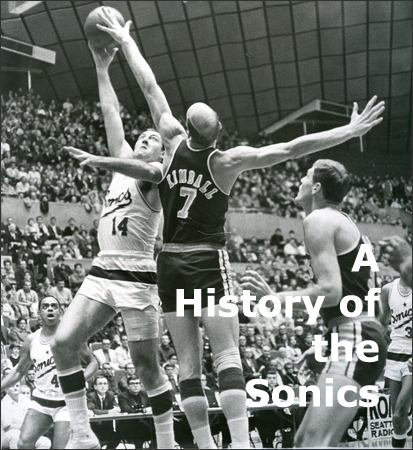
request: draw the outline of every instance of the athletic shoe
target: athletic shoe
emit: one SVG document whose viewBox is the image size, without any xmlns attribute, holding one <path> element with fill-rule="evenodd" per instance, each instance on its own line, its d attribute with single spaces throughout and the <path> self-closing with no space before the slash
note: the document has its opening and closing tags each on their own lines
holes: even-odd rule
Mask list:
<svg viewBox="0 0 413 450">
<path fill-rule="evenodd" d="M 75 433 L 72 429 L 68 443 L 65 448 L 68 449 L 101 449 L 100 441 L 95 434 L 91 431 L 87 433 L 79 434 L 81 433 Z"/>
</svg>

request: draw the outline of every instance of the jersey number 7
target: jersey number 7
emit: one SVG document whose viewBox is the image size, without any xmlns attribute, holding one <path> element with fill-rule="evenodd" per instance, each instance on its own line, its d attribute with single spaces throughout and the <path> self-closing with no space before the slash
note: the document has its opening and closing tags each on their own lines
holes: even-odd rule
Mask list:
<svg viewBox="0 0 413 450">
<path fill-rule="evenodd" d="M 185 219 L 188 217 L 189 209 L 195 199 L 197 195 L 197 190 L 194 188 L 185 187 L 181 187 L 180 190 L 180 196 L 185 197 L 186 197 L 186 199 L 184 205 L 177 213 L 177 217 L 180 218 Z"/>
</svg>

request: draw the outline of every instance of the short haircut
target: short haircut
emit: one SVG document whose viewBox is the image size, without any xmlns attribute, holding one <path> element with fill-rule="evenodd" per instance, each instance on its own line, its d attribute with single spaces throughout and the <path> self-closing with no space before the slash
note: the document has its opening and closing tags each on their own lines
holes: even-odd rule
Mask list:
<svg viewBox="0 0 413 450">
<path fill-rule="evenodd" d="M 97 385 L 97 381 L 100 379 L 103 379 L 107 381 L 109 385 L 109 380 L 103 375 L 97 375 L 94 380 L 93 385 L 95 386 Z"/>
<path fill-rule="evenodd" d="M 38 308 L 40 311 L 42 302 L 46 299 L 50 299 L 51 298 L 55 300 L 58 304 L 60 310 L 62 307 L 62 306 L 60 302 L 56 297 L 49 295 L 48 295 L 44 297 L 39 299 L 38 304 Z"/>
<path fill-rule="evenodd" d="M 350 175 L 344 166 L 340 163 L 336 161 L 327 159 L 316 160 L 313 166 L 313 183 L 320 182 L 322 190 L 325 199 L 336 204 L 341 203 L 350 188 Z"/>
</svg>

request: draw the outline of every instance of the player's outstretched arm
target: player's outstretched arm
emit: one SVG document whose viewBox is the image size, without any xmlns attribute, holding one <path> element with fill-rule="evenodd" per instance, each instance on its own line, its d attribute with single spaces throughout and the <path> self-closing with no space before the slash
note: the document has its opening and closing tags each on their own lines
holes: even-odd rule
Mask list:
<svg viewBox="0 0 413 450">
<path fill-rule="evenodd" d="M 266 167 L 278 164 L 292 158 L 298 158 L 323 150 L 336 146 L 349 140 L 352 138 L 362 136 L 380 123 L 382 119 L 381 115 L 385 109 L 384 100 L 376 104 L 377 96 L 373 96 L 368 103 L 362 112 L 358 115 L 358 107 L 357 103 L 353 103 L 353 110 L 350 123 L 346 125 L 322 132 L 302 136 L 286 143 L 280 143 L 258 148 L 248 147 L 244 146 L 236 147 L 226 152 L 227 166 L 227 170 L 238 174 L 246 170 Z"/>
<path fill-rule="evenodd" d="M 22 347 L 19 360 L 17 364 L 5 378 L 1 382 L 1 390 L 2 392 L 7 389 L 14 385 L 21 380 L 21 378 L 27 374 L 27 372 L 33 363 L 30 357 L 30 347 L 32 339 L 32 336 L 29 335 L 26 339 Z"/>
<path fill-rule="evenodd" d="M 174 147 L 175 140 L 187 134 L 179 121 L 173 117 L 171 110 L 164 94 L 157 82 L 154 73 L 140 51 L 136 43 L 130 35 L 131 20 L 122 27 L 110 9 L 104 7 L 101 17 L 106 25 L 96 25 L 99 29 L 110 34 L 114 40 L 120 44 L 133 74 L 148 103 L 155 126 L 164 140 L 166 145 L 166 149 Z"/>
<path fill-rule="evenodd" d="M 109 68 L 112 61 L 118 50 L 117 47 L 108 52 L 105 48 L 101 49 L 96 49 L 89 45 L 96 67 L 99 94 L 99 98 L 104 119 L 105 127 L 110 155 L 114 157 L 132 157 L 133 153 L 132 149 L 126 141 L 122 121 L 120 115 L 120 109 L 118 99 L 112 85 L 109 74 Z"/>
<path fill-rule="evenodd" d="M 162 178 L 162 165 L 158 162 L 148 163 L 140 160 L 128 158 L 123 158 L 105 157 L 97 156 L 71 146 L 66 146 L 62 148 L 70 153 L 70 155 L 80 161 L 80 166 L 88 165 L 88 166 L 101 168 L 106 170 L 123 174 L 129 177 L 144 181 L 148 181 L 154 183 L 159 183 Z"/>
<path fill-rule="evenodd" d="M 305 243 L 311 257 L 313 271 L 317 280 L 316 284 L 302 290 L 277 293 L 273 291 L 258 273 L 249 270 L 242 279 L 241 286 L 244 290 L 248 289 L 259 298 L 266 295 L 275 295 L 284 303 L 287 296 L 309 296 L 313 304 L 316 302 L 318 296 L 325 296 L 322 307 L 331 307 L 339 304 L 342 294 L 342 283 L 340 271 L 334 244 L 334 228 L 323 215 L 315 211 L 304 220 Z"/>
</svg>

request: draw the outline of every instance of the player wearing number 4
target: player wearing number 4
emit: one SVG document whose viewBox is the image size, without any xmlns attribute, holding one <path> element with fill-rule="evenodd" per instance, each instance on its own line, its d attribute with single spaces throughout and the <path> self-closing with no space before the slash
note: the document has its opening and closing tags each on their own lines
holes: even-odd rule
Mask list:
<svg viewBox="0 0 413 450">
<path fill-rule="evenodd" d="M 168 385 L 163 378 L 158 358 L 159 328 L 159 300 L 156 283 L 156 267 L 154 259 L 154 248 L 161 218 L 161 206 L 157 186 L 149 182 L 143 182 L 115 173 L 105 198 L 98 229 L 99 254 L 94 260 L 90 271 L 69 307 L 56 333 L 53 349 L 60 381 L 68 407 L 73 432 L 68 448 L 99 448 L 99 441 L 92 431 L 89 422 L 84 378 L 78 360 L 78 348 L 106 324 L 119 310 L 122 314 L 131 352 L 132 359 L 148 395 L 153 414 L 158 448 L 174 448 L 172 404 Z M 140 135 L 133 150 L 125 139 L 119 104 L 109 77 L 109 67 L 117 50 L 95 50 L 91 48 L 96 67 L 100 101 L 103 114 L 110 155 L 120 158 L 138 158 L 146 163 L 161 166 L 162 142 L 160 134 L 154 130 L 148 129 Z"/>
<path fill-rule="evenodd" d="M 261 148 L 242 146 L 223 151 L 217 149 L 217 140 L 222 127 L 216 112 L 204 103 L 195 103 L 188 109 L 186 117 L 187 132 L 172 114 L 167 101 L 151 70 L 129 33 L 130 21 L 123 28 L 110 11 L 105 11 L 102 17 L 105 25 L 98 28 L 109 33 L 121 46 L 130 67 L 148 103 L 156 128 L 162 137 L 165 149 L 162 169 L 135 159 L 106 158 L 96 157 L 73 147 L 67 150 L 82 163 L 104 168 L 135 177 L 158 183 L 164 215 L 163 249 L 157 260 L 158 288 L 168 328 L 170 330 L 180 364 L 180 392 L 183 406 L 198 448 L 215 448 L 208 422 L 207 402 L 201 385 L 201 363 L 202 349 L 199 326 L 201 320 L 194 316 L 193 308 L 188 306 L 183 317 L 176 317 L 176 291 L 183 288 L 186 299 L 194 299 L 195 289 L 201 289 L 202 321 L 211 344 L 219 384 L 221 405 L 229 426 L 233 448 L 249 448 L 249 442 L 245 387 L 238 347 L 239 332 L 237 318 L 210 317 L 206 308 L 208 294 L 213 293 L 216 299 L 232 293 L 230 269 L 225 244 L 225 219 L 230 191 L 238 176 L 245 170 L 267 167 L 340 144 L 353 137 L 363 135 L 380 122 L 384 104 L 373 98 L 362 113 L 358 114 L 356 105 L 349 125 L 325 132 L 304 136 L 287 143 L 276 144 Z"/>
<path fill-rule="evenodd" d="M 39 315 L 43 326 L 34 333 L 28 336 L 23 345 L 19 362 L 7 376 L 1 382 L 1 392 L 20 381 L 33 365 L 36 373 L 35 386 L 32 395 L 32 401 L 31 406 L 27 412 L 20 433 L 18 448 L 23 449 L 34 449 L 38 439 L 46 433 L 50 427 L 54 424 L 53 442 L 52 449 L 59 449 L 65 448 L 69 438 L 69 416 L 65 402 L 64 396 L 59 385 L 57 373 L 50 346 L 62 314 L 61 306 L 56 298 L 48 296 L 39 301 Z M 84 372 L 85 379 L 90 379 L 99 367 L 96 360 L 85 343 L 80 349 L 80 358 L 87 366 Z M 3 410 L 2 414 L 7 415 L 8 411 Z"/>
</svg>

